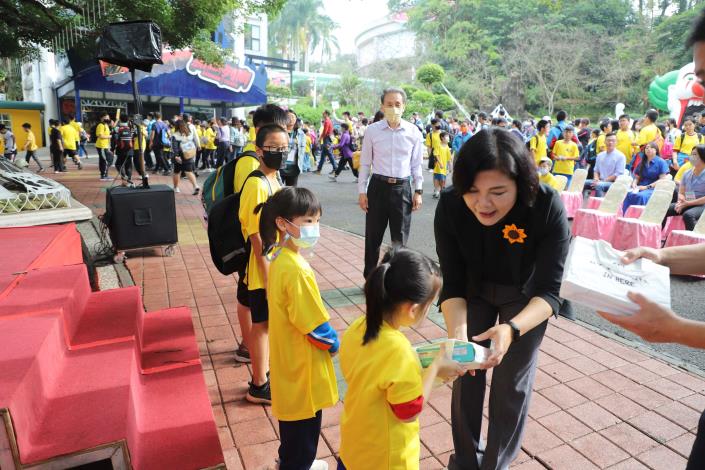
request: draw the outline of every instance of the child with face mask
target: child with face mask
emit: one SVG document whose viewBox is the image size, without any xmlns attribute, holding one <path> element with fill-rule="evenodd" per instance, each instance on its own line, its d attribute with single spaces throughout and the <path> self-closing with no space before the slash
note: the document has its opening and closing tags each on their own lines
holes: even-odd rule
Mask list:
<svg viewBox="0 0 705 470">
<path fill-rule="evenodd" d="M 330 318 L 322 301 L 313 270 L 299 250 L 312 248 L 319 239 L 320 202 L 309 189 L 295 187 L 285 187 L 257 208 L 260 212 L 260 232 L 263 248 L 262 252 L 271 259 L 266 289 L 269 310 L 270 358 L 272 413 L 278 420 L 281 443 L 279 449 L 279 470 L 310 469 L 319 470 L 328 469 L 327 462 L 315 460 L 322 420 L 322 410 L 335 405 L 339 399 L 332 357 L 337 353 L 339 345 L 337 334 L 329 322 Z"/>
<path fill-rule="evenodd" d="M 555 177 L 550 171 L 552 165 L 552 161 L 547 157 L 542 157 L 539 162 L 538 170 L 539 178 L 540 183 L 546 184 L 558 191 L 562 191 L 561 185 Z"/>
</svg>

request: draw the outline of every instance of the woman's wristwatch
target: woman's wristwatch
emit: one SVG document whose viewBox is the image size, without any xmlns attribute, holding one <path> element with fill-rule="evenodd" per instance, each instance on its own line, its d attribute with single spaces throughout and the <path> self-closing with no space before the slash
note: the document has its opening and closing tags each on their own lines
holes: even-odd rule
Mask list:
<svg viewBox="0 0 705 470">
<path fill-rule="evenodd" d="M 521 331 L 519 328 L 513 321 L 510 320 L 503 323 L 509 325 L 512 331 L 512 342 L 514 343 L 519 341 L 521 336 Z"/>
</svg>

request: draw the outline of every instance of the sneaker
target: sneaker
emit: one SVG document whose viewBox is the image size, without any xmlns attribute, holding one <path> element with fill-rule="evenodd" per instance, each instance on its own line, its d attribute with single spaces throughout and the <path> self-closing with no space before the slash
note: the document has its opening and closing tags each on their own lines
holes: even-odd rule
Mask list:
<svg viewBox="0 0 705 470">
<path fill-rule="evenodd" d="M 316 170 L 312 172 L 314 173 L 312 174 L 320 175 L 321 173 L 321 171 L 320 170 Z"/>
<path fill-rule="evenodd" d="M 180 188 L 176 187 L 175 189 L 174 187 L 174 192 L 176 193 L 180 193 L 180 191 L 181 193 Z"/>
<path fill-rule="evenodd" d="M 37 173 L 40 173 L 44 171 L 44 170 L 43 166 L 41 169 L 40 167 L 37 171 Z"/>
<path fill-rule="evenodd" d="M 58 174 L 61 172 L 57 170 L 56 171 L 55 169 L 54 174 Z"/>
<path fill-rule="evenodd" d="M 77 165 L 78 169 L 78 170 L 82 170 L 83 168 L 82 164 L 79 161 Z"/>
<path fill-rule="evenodd" d="M 249 350 L 243 345 L 241 343 L 238 349 L 234 352 L 236 362 L 243 363 L 250 363 L 251 361 Z"/>
<path fill-rule="evenodd" d="M 329 173 L 328 177 L 331 181 L 332 182 L 336 182 L 337 180 L 337 176 L 333 174 L 334 175 L 330 175 Z"/>
<path fill-rule="evenodd" d="M 358 183 L 358 178 L 354 178 L 354 182 L 357 183 Z"/>
<path fill-rule="evenodd" d="M 329 466 L 327 462 L 323 460 L 314 460 L 310 468 L 310 470 L 328 470 Z"/>
<path fill-rule="evenodd" d="M 197 195 L 200 193 L 200 189 L 202 189 L 200 187 L 196 187 L 193 192 L 192 195 L 196 196 Z"/>
<path fill-rule="evenodd" d="M 258 404 L 262 404 L 271 405 L 271 393 L 270 382 L 268 379 L 267 382 L 260 386 L 255 386 L 253 382 L 249 382 L 249 387 L 248 391 L 246 395 L 246 400 L 252 403 Z"/>
</svg>

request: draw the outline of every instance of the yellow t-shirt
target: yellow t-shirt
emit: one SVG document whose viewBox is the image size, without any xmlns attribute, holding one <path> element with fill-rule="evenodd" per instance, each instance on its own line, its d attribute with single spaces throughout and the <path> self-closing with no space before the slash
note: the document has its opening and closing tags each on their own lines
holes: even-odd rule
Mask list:
<svg viewBox="0 0 705 470">
<path fill-rule="evenodd" d="M 270 196 L 270 185 L 272 194 L 276 193 L 280 188 L 279 183 L 275 180 L 267 179 L 269 185 L 260 178 L 253 177 L 247 180 L 241 192 L 239 214 L 243 235 L 246 240 L 252 235 L 259 233 L 259 224 L 261 212 L 255 214 L 254 210 L 257 205 L 266 201 Z M 251 250 L 248 263 L 246 270 L 245 282 L 250 290 L 265 289 L 264 273 L 262 273 L 257 262 L 257 256 L 261 254 Z"/>
<path fill-rule="evenodd" d="M 626 158 L 626 163 L 629 164 L 633 160 L 634 149 L 633 145 L 636 141 L 636 137 L 633 131 L 630 130 L 624 131 L 620 130 L 616 132 L 616 136 L 617 140 L 616 149 L 620 151 Z M 602 151 L 600 150 L 598 153 Z M 603 141 L 604 144 L 604 138 Z"/>
<path fill-rule="evenodd" d="M 537 134 L 534 136 L 532 136 L 529 142 L 530 148 L 534 153 L 535 162 L 537 166 L 542 158 L 547 156 L 547 142 L 546 135 Z"/>
<path fill-rule="evenodd" d="M 339 138 L 335 136 L 331 136 L 331 146 L 334 146 L 338 144 L 339 140 Z M 337 148 L 333 150 L 333 153 L 335 156 L 339 156 L 340 154 L 340 149 Z"/>
<path fill-rule="evenodd" d="M 142 141 L 141 146 L 138 145 L 138 141 L 136 136 L 133 140 L 133 146 L 136 151 L 140 149 L 144 152 L 146 148 L 146 127 L 143 125 L 140 126 L 140 131 L 142 135 Z"/>
<path fill-rule="evenodd" d="M 305 150 L 306 154 L 311 154 L 312 139 L 311 139 L 310 135 L 306 135 L 306 146 Z"/>
<path fill-rule="evenodd" d="M 684 132 L 682 135 L 675 139 L 673 150 L 678 152 L 683 153 L 689 156 L 696 145 L 702 144 L 705 140 L 700 134 L 696 133 L 692 135 L 688 135 Z"/>
<path fill-rule="evenodd" d="M 555 176 L 549 172 L 545 175 L 540 175 L 539 177 L 539 181 L 550 186 L 554 189 L 558 191 L 562 190 L 561 186 Z"/>
<path fill-rule="evenodd" d="M 579 152 L 576 142 L 570 141 L 560 140 L 555 143 L 553 150 L 554 155 L 557 157 L 579 157 Z M 556 160 L 554 163 L 553 173 L 556 173 L 568 175 L 572 175 L 574 171 L 575 162 L 574 160 L 560 161 Z"/>
<path fill-rule="evenodd" d="M 111 136 L 110 127 L 103 123 L 98 123 L 96 130 L 96 145 L 95 145 L 97 149 L 106 149 L 110 148 L 110 142 Z"/>
<path fill-rule="evenodd" d="M 207 140 L 205 148 L 209 150 L 214 150 L 218 147 L 215 144 L 216 132 L 210 127 L 209 127 L 205 130 L 204 135 L 205 135 Z"/>
<path fill-rule="evenodd" d="M 334 405 L 338 400 L 336 377 L 331 356 L 328 351 L 319 349 L 307 340 L 306 335 L 330 319 L 322 301 L 313 270 L 305 259 L 297 253 L 284 246 L 271 263 L 266 291 L 269 310 L 269 331 L 272 413 L 278 420 L 291 421 L 313 418 L 318 411 Z"/>
<path fill-rule="evenodd" d="M 248 135 L 248 145 L 250 142 L 253 146 L 255 145 L 256 137 L 256 131 L 254 126 L 250 126 L 249 128 Z"/>
<path fill-rule="evenodd" d="M 234 184 L 233 188 L 236 193 L 240 192 L 246 179 L 254 170 L 258 169 L 260 163 L 258 158 L 254 158 L 249 156 L 241 156 L 237 161 L 235 165 L 234 178 Z"/>
<path fill-rule="evenodd" d="M 440 135 L 441 131 L 439 130 L 435 130 L 428 134 L 427 133 L 426 140 L 426 145 L 430 151 L 432 150 L 434 156 L 440 154 L 442 144 L 440 139 Z"/>
<path fill-rule="evenodd" d="M 688 170 L 692 169 L 692 165 L 690 161 L 686 161 L 679 169 L 674 177 L 674 181 L 680 183 L 684 175 Z"/>
<path fill-rule="evenodd" d="M 79 135 L 71 124 L 67 124 L 60 127 L 59 129 L 62 136 L 63 144 L 65 150 L 76 150 L 76 144 L 79 139 Z"/>
<path fill-rule="evenodd" d="M 660 132 L 656 125 L 652 123 L 640 129 L 638 136 L 637 142 L 640 147 L 642 147 L 651 142 L 657 139 L 660 134 Z"/>
<path fill-rule="evenodd" d="M 26 136 L 26 146 L 25 148 L 30 151 L 34 151 L 38 149 L 38 147 L 36 143 L 36 139 L 34 134 L 32 130 L 28 130 Z"/>
<path fill-rule="evenodd" d="M 77 139 L 75 140 L 80 140 L 80 137 L 82 128 L 80 124 L 76 121 L 75 120 L 71 120 L 69 123 L 70 126 L 73 127 L 76 132 Z"/>
<path fill-rule="evenodd" d="M 340 352 L 340 363 L 342 372 L 348 386 L 341 423 L 341 438 L 340 453 L 341 459 L 348 470 L 388 469 L 399 470 L 419 470 L 420 441 L 418 419 L 407 423 L 401 421 L 394 414 L 390 405 L 406 403 L 423 396 L 421 365 L 407 338 L 384 321 L 377 339 L 363 346 L 362 342 L 366 326 L 365 317 L 360 317 L 353 322 L 343 336 Z"/>
<path fill-rule="evenodd" d="M 438 154 L 434 154 L 436 157 L 433 174 L 447 175 L 448 171 L 448 167 L 451 161 L 451 149 L 446 145 L 441 145 L 440 149 Z"/>
<path fill-rule="evenodd" d="M 606 134 L 603 132 L 598 136 L 596 144 L 596 150 L 597 154 L 598 154 L 606 150 L 606 146 L 605 142 L 606 138 Z"/>
</svg>

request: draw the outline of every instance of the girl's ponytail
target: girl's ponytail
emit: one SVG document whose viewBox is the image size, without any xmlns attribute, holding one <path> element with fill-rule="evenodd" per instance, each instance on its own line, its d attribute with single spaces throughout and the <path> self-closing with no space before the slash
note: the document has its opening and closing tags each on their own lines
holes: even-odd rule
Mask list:
<svg viewBox="0 0 705 470">
<path fill-rule="evenodd" d="M 255 215 L 256 214 L 261 211 L 259 229 L 260 236 L 262 240 L 262 245 L 263 249 L 262 256 L 266 255 L 272 248 L 275 244 L 277 239 L 277 232 L 276 219 L 279 215 L 276 209 L 276 204 L 272 202 L 272 197 L 266 201 L 257 205 L 254 210 Z"/>
<path fill-rule="evenodd" d="M 391 266 L 388 262 L 384 262 L 376 267 L 369 275 L 365 285 L 366 307 L 366 328 L 363 340 L 364 345 L 377 338 L 382 325 L 386 308 L 387 294 L 385 288 L 385 279 L 388 271 Z"/>
</svg>

